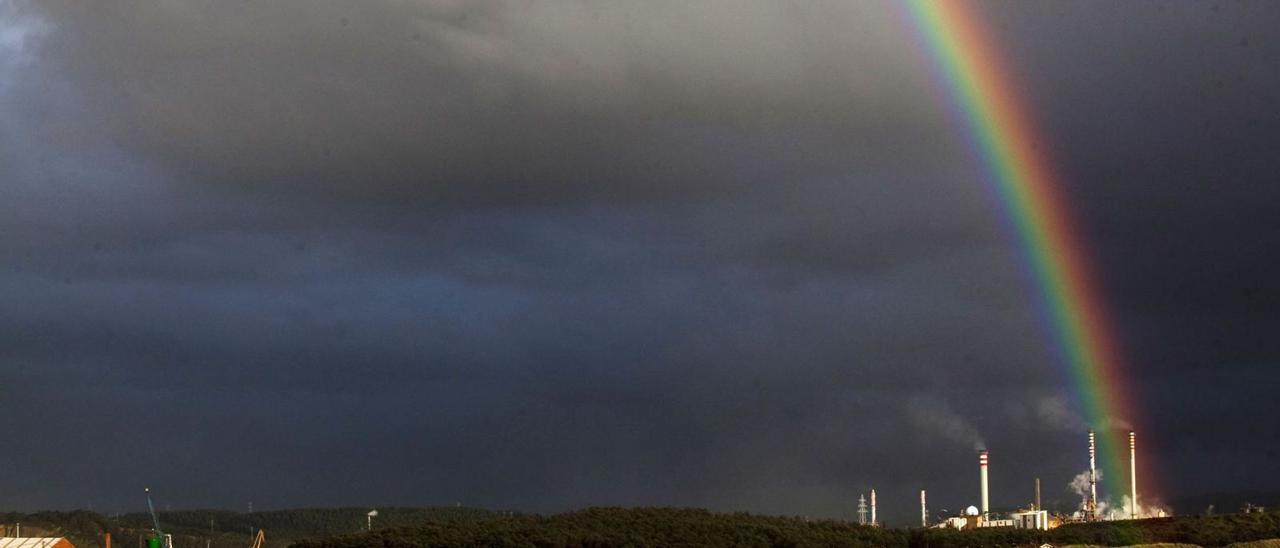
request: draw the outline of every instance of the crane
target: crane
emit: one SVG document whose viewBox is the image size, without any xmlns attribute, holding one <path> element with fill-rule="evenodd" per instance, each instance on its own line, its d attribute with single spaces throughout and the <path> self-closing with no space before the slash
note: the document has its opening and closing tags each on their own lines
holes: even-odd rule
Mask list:
<svg viewBox="0 0 1280 548">
<path fill-rule="evenodd" d="M 263 529 L 259 529 L 250 548 L 263 548 L 265 540 L 265 534 Z"/>
<path fill-rule="evenodd" d="M 149 487 L 145 487 L 144 491 L 146 495 L 148 507 L 153 521 L 153 530 L 158 544 L 163 543 L 164 548 L 172 548 L 171 538 L 161 530 L 157 514 L 155 510 L 153 502 L 150 495 Z"/>
</svg>

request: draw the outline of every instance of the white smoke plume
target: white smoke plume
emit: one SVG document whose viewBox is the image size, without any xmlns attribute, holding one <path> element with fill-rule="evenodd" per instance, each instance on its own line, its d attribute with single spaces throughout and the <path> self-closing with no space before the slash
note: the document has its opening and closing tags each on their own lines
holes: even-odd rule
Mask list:
<svg viewBox="0 0 1280 548">
<path fill-rule="evenodd" d="M 1090 470 L 1086 470 L 1077 474 L 1068 484 L 1068 490 L 1082 497 L 1082 505 L 1086 501 L 1089 494 L 1089 488 L 1090 484 L 1089 479 Z M 1097 475 L 1098 479 L 1102 478 L 1100 470 Z"/>
<path fill-rule="evenodd" d="M 1126 420 L 1118 417 L 1108 416 L 1105 420 L 1104 428 L 1106 429 L 1124 431 L 1129 431 L 1133 430 L 1133 425 Z"/>
<path fill-rule="evenodd" d="M 1120 508 L 1115 510 L 1117 515 L 1114 519 L 1131 519 L 1132 515 L 1138 519 L 1165 517 L 1173 516 L 1172 510 L 1156 501 L 1144 501 L 1140 499 L 1138 503 L 1136 514 L 1131 511 L 1133 503 L 1129 495 L 1125 494 L 1122 498 Z"/>
<path fill-rule="evenodd" d="M 1080 503 L 1074 517 L 1078 518 L 1082 518 L 1087 507 L 1090 494 L 1090 470 L 1085 470 L 1075 475 L 1068 485 L 1068 489 L 1080 497 Z M 1105 500 L 1098 500 L 1097 511 L 1099 515 L 1106 515 L 1105 511 L 1107 504 Z M 1098 470 L 1096 474 L 1096 480 L 1101 483 L 1102 477 L 1102 471 Z"/>
<path fill-rule="evenodd" d="M 922 395 L 918 395 L 911 398 L 908 402 L 907 408 L 910 418 L 918 427 L 935 433 L 954 442 L 969 444 L 976 450 L 982 450 L 986 449 L 985 441 L 975 426 L 955 411 L 944 401 L 935 397 L 929 397 Z"/>
<path fill-rule="evenodd" d="M 1134 516 L 1131 512 L 1132 504 L 1131 498 L 1127 495 L 1122 496 L 1120 504 L 1115 504 L 1108 498 L 1100 498 L 1097 503 L 1096 513 L 1099 518 L 1105 520 L 1125 520 L 1130 519 Z M 1077 519 L 1083 518 L 1089 495 L 1089 471 L 1085 470 L 1074 476 L 1068 486 L 1068 490 L 1079 496 L 1081 500 L 1077 511 L 1073 516 Z M 1173 516 L 1172 510 L 1156 501 L 1140 501 L 1135 516 L 1139 519 Z M 1101 470 L 1097 470 L 1097 480 L 1100 484 L 1103 476 Z"/>
<path fill-rule="evenodd" d="M 1034 406 L 1036 417 L 1042 425 L 1055 429 L 1076 432 L 1085 432 L 1088 428 L 1086 421 L 1078 414 L 1072 410 L 1066 398 L 1059 396 L 1049 396 L 1037 399 Z M 1127 431 L 1133 429 L 1132 424 L 1122 418 L 1111 416 L 1106 416 L 1099 430 L 1112 430 Z"/>
<path fill-rule="evenodd" d="M 1036 401 L 1035 408 L 1036 416 L 1040 423 L 1051 428 L 1076 432 L 1082 432 L 1086 430 L 1084 422 L 1077 414 L 1070 410 L 1064 397 L 1057 396 L 1043 397 Z"/>
</svg>

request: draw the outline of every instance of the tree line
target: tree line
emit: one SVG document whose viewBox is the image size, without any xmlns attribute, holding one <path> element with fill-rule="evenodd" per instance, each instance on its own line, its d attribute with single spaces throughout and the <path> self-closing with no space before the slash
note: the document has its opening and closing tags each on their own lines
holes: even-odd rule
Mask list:
<svg viewBox="0 0 1280 548">
<path fill-rule="evenodd" d="M 996 528 L 962 531 L 939 529 L 894 529 L 863 526 L 840 521 L 754 515 L 742 513 L 716 513 L 699 509 L 657 508 L 596 508 L 550 516 L 519 516 L 471 521 L 446 522 L 300 541 L 291 548 L 436 548 L 469 547 L 518 548 L 710 547 L 843 547 L 946 548 L 1059 545 L 1127 546 L 1154 543 L 1177 543 L 1213 546 L 1280 537 L 1280 512 L 1207 516 L 1191 516 L 1146 520 L 1067 525 L 1048 531 Z"/>
</svg>

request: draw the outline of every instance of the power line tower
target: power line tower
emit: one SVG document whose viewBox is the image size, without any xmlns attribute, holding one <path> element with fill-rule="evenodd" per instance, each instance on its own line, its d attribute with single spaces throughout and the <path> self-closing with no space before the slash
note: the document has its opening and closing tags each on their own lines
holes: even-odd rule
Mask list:
<svg viewBox="0 0 1280 548">
<path fill-rule="evenodd" d="M 865 525 L 867 524 L 866 520 L 868 509 L 865 497 L 865 495 L 860 494 L 859 498 L 858 507 L 859 525 Z"/>
</svg>

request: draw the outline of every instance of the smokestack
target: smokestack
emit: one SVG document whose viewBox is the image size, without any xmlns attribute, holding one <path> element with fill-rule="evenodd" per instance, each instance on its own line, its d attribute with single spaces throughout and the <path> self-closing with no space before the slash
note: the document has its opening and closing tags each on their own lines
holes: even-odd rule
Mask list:
<svg viewBox="0 0 1280 548">
<path fill-rule="evenodd" d="M 877 519 L 877 504 L 876 493 L 875 489 L 871 489 L 870 495 L 871 513 L 871 526 L 878 526 Z"/>
<path fill-rule="evenodd" d="M 1036 477 L 1035 480 L 1035 486 L 1034 511 L 1041 511 L 1041 491 L 1040 478 Z"/>
<path fill-rule="evenodd" d="M 922 528 L 928 527 L 927 513 L 926 494 L 926 490 L 921 490 L 920 493 L 921 515 L 921 524 Z"/>
<path fill-rule="evenodd" d="M 1085 511 L 1086 520 L 1096 520 L 1097 498 L 1096 454 L 1095 433 L 1091 429 L 1088 433 L 1089 451 L 1089 472 L 1090 492 Z"/>
<path fill-rule="evenodd" d="M 989 454 L 987 450 L 980 450 L 979 455 L 981 494 L 981 515 L 985 520 L 989 511 L 988 465 Z"/>
<path fill-rule="evenodd" d="M 109 532 L 104 532 L 104 548 L 111 548 L 111 536 Z"/>
<path fill-rule="evenodd" d="M 1131 498 L 1131 519 L 1137 519 L 1137 512 L 1138 502 L 1136 484 L 1136 445 L 1135 432 L 1129 431 L 1129 438 L 1130 460 Z"/>
</svg>

